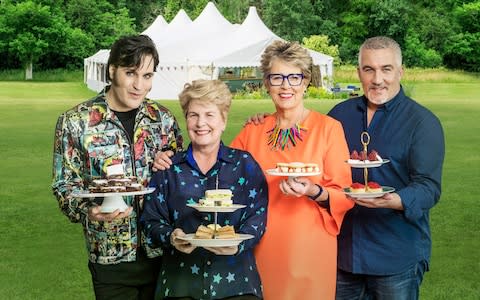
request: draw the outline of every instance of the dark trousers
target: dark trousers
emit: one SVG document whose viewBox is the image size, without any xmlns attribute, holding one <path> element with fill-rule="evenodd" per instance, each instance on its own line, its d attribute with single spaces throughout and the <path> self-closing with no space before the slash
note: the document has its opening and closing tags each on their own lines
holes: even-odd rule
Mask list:
<svg viewBox="0 0 480 300">
<path fill-rule="evenodd" d="M 139 300 L 154 299 L 157 277 L 161 262 L 160 258 L 151 259 L 147 258 L 143 251 L 139 251 L 137 255 L 137 261 L 133 262 L 126 262 L 113 265 L 103 265 L 95 263 L 89 263 L 89 267 L 92 277 L 92 281 L 95 294 L 97 300 Z"/>
<path fill-rule="evenodd" d="M 428 267 L 427 262 L 423 261 L 412 266 L 403 272 L 398 274 L 383 276 L 379 276 L 359 274 L 354 274 L 338 269 L 337 276 L 337 285 L 336 300 L 350 300 L 354 299 L 367 300 L 419 300 L 419 290 L 424 274 Z"/>
</svg>

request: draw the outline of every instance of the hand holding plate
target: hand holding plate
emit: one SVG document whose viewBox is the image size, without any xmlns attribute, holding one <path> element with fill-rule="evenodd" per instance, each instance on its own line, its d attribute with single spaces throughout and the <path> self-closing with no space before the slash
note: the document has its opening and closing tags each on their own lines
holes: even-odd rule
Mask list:
<svg viewBox="0 0 480 300">
<path fill-rule="evenodd" d="M 120 219 L 128 217 L 131 213 L 133 209 L 133 207 L 128 207 L 125 211 L 121 212 L 118 208 L 114 212 L 106 213 L 102 212 L 102 207 L 100 206 L 95 206 L 90 208 L 88 212 L 88 216 L 89 220 L 98 221 L 112 221 L 116 219 Z"/>
<path fill-rule="evenodd" d="M 171 245 L 179 251 L 184 253 L 189 254 L 197 247 L 195 246 L 194 246 L 189 242 L 183 239 L 179 238 L 180 237 L 185 237 L 186 235 L 181 228 L 176 228 L 172 233 L 170 239 Z"/>
<path fill-rule="evenodd" d="M 355 203 L 362 206 L 370 208 L 387 208 L 404 211 L 400 196 L 396 193 L 387 193 L 382 196 L 374 198 L 352 198 Z"/>
</svg>

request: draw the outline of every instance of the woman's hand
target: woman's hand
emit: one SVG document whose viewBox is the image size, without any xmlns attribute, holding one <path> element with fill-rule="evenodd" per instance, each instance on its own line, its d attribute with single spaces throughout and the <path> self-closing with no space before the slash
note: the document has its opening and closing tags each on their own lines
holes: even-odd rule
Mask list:
<svg viewBox="0 0 480 300">
<path fill-rule="evenodd" d="M 203 248 L 217 255 L 233 255 L 237 253 L 238 251 L 238 245 L 234 246 L 218 247 L 205 247 Z"/>
<path fill-rule="evenodd" d="M 264 118 L 270 115 L 270 113 L 269 113 L 263 112 L 265 113 L 258 113 L 248 117 L 244 124 L 244 126 L 245 126 L 252 123 L 255 125 L 259 125 L 264 123 Z"/>
<path fill-rule="evenodd" d="M 111 213 L 102 213 L 101 210 L 101 206 L 95 206 L 88 209 L 88 219 L 94 221 L 112 221 L 116 219 L 119 219 L 128 217 L 131 213 L 134 207 L 130 207 L 123 212 L 120 212 L 118 209 Z"/>
<path fill-rule="evenodd" d="M 170 237 L 170 239 L 171 245 L 179 251 L 188 254 L 190 254 L 196 247 L 192 245 L 187 241 L 180 239 L 176 238 L 178 237 L 182 237 L 186 235 L 181 228 L 176 228 L 172 233 Z"/>
<path fill-rule="evenodd" d="M 298 197 L 304 196 L 311 196 L 315 195 L 318 191 L 317 192 L 318 187 L 309 179 L 305 177 L 290 177 L 286 180 L 282 180 L 280 183 L 280 190 L 286 195 L 290 195 Z"/>
<path fill-rule="evenodd" d="M 170 150 L 168 150 L 164 152 L 160 151 L 156 153 L 152 168 L 153 171 L 162 171 L 168 169 L 169 169 L 172 164 L 170 157 L 174 156 L 174 152 Z"/>
</svg>

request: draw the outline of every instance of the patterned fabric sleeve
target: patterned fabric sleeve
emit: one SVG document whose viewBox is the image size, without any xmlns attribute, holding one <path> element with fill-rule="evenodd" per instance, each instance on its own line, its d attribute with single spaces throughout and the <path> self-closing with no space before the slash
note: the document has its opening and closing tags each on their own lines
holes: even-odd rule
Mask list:
<svg viewBox="0 0 480 300">
<path fill-rule="evenodd" d="M 242 223 L 239 226 L 238 232 L 247 234 L 251 234 L 255 236 L 255 238 L 245 241 L 240 244 L 238 253 L 251 249 L 258 243 L 265 232 L 267 219 L 268 193 L 268 188 L 265 176 L 261 168 L 249 153 L 244 153 L 243 155 L 246 159 L 246 166 L 245 175 L 247 180 L 248 192 L 245 196 L 249 199 L 246 201 L 247 205 L 241 218 Z"/>
<path fill-rule="evenodd" d="M 58 118 L 55 130 L 53 161 L 53 178 L 52 189 L 62 211 L 72 222 L 80 222 L 84 223 L 87 215 L 88 209 L 86 199 L 70 197 L 72 191 L 81 189 L 83 186 L 81 175 L 84 163 L 79 148 L 75 146 L 76 142 L 69 125 L 69 120 L 64 114 Z"/>
<path fill-rule="evenodd" d="M 173 230 L 172 221 L 169 217 L 168 206 L 164 196 L 168 194 L 168 189 L 166 184 L 161 184 L 165 181 L 164 172 L 156 172 L 150 181 L 150 186 L 155 188 L 155 191 L 147 196 L 144 209 L 141 220 L 143 224 L 145 224 L 144 228 L 147 238 L 147 244 L 151 247 L 159 247 L 166 248 L 171 247 L 170 240 L 170 236 Z"/>
</svg>

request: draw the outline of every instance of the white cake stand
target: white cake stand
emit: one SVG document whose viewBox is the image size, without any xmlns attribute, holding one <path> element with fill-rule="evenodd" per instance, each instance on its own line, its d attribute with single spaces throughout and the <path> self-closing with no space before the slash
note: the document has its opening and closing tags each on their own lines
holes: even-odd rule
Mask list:
<svg viewBox="0 0 480 300">
<path fill-rule="evenodd" d="M 73 197 L 84 198 L 88 198 L 103 197 L 104 199 L 101 206 L 101 213 L 109 213 L 113 212 L 118 209 L 121 213 L 128 209 L 128 207 L 123 199 L 123 196 L 131 196 L 149 194 L 153 192 L 156 189 L 150 187 L 139 191 L 123 192 L 98 193 L 91 193 L 88 191 L 83 191 L 73 192 L 72 195 Z"/>
</svg>

